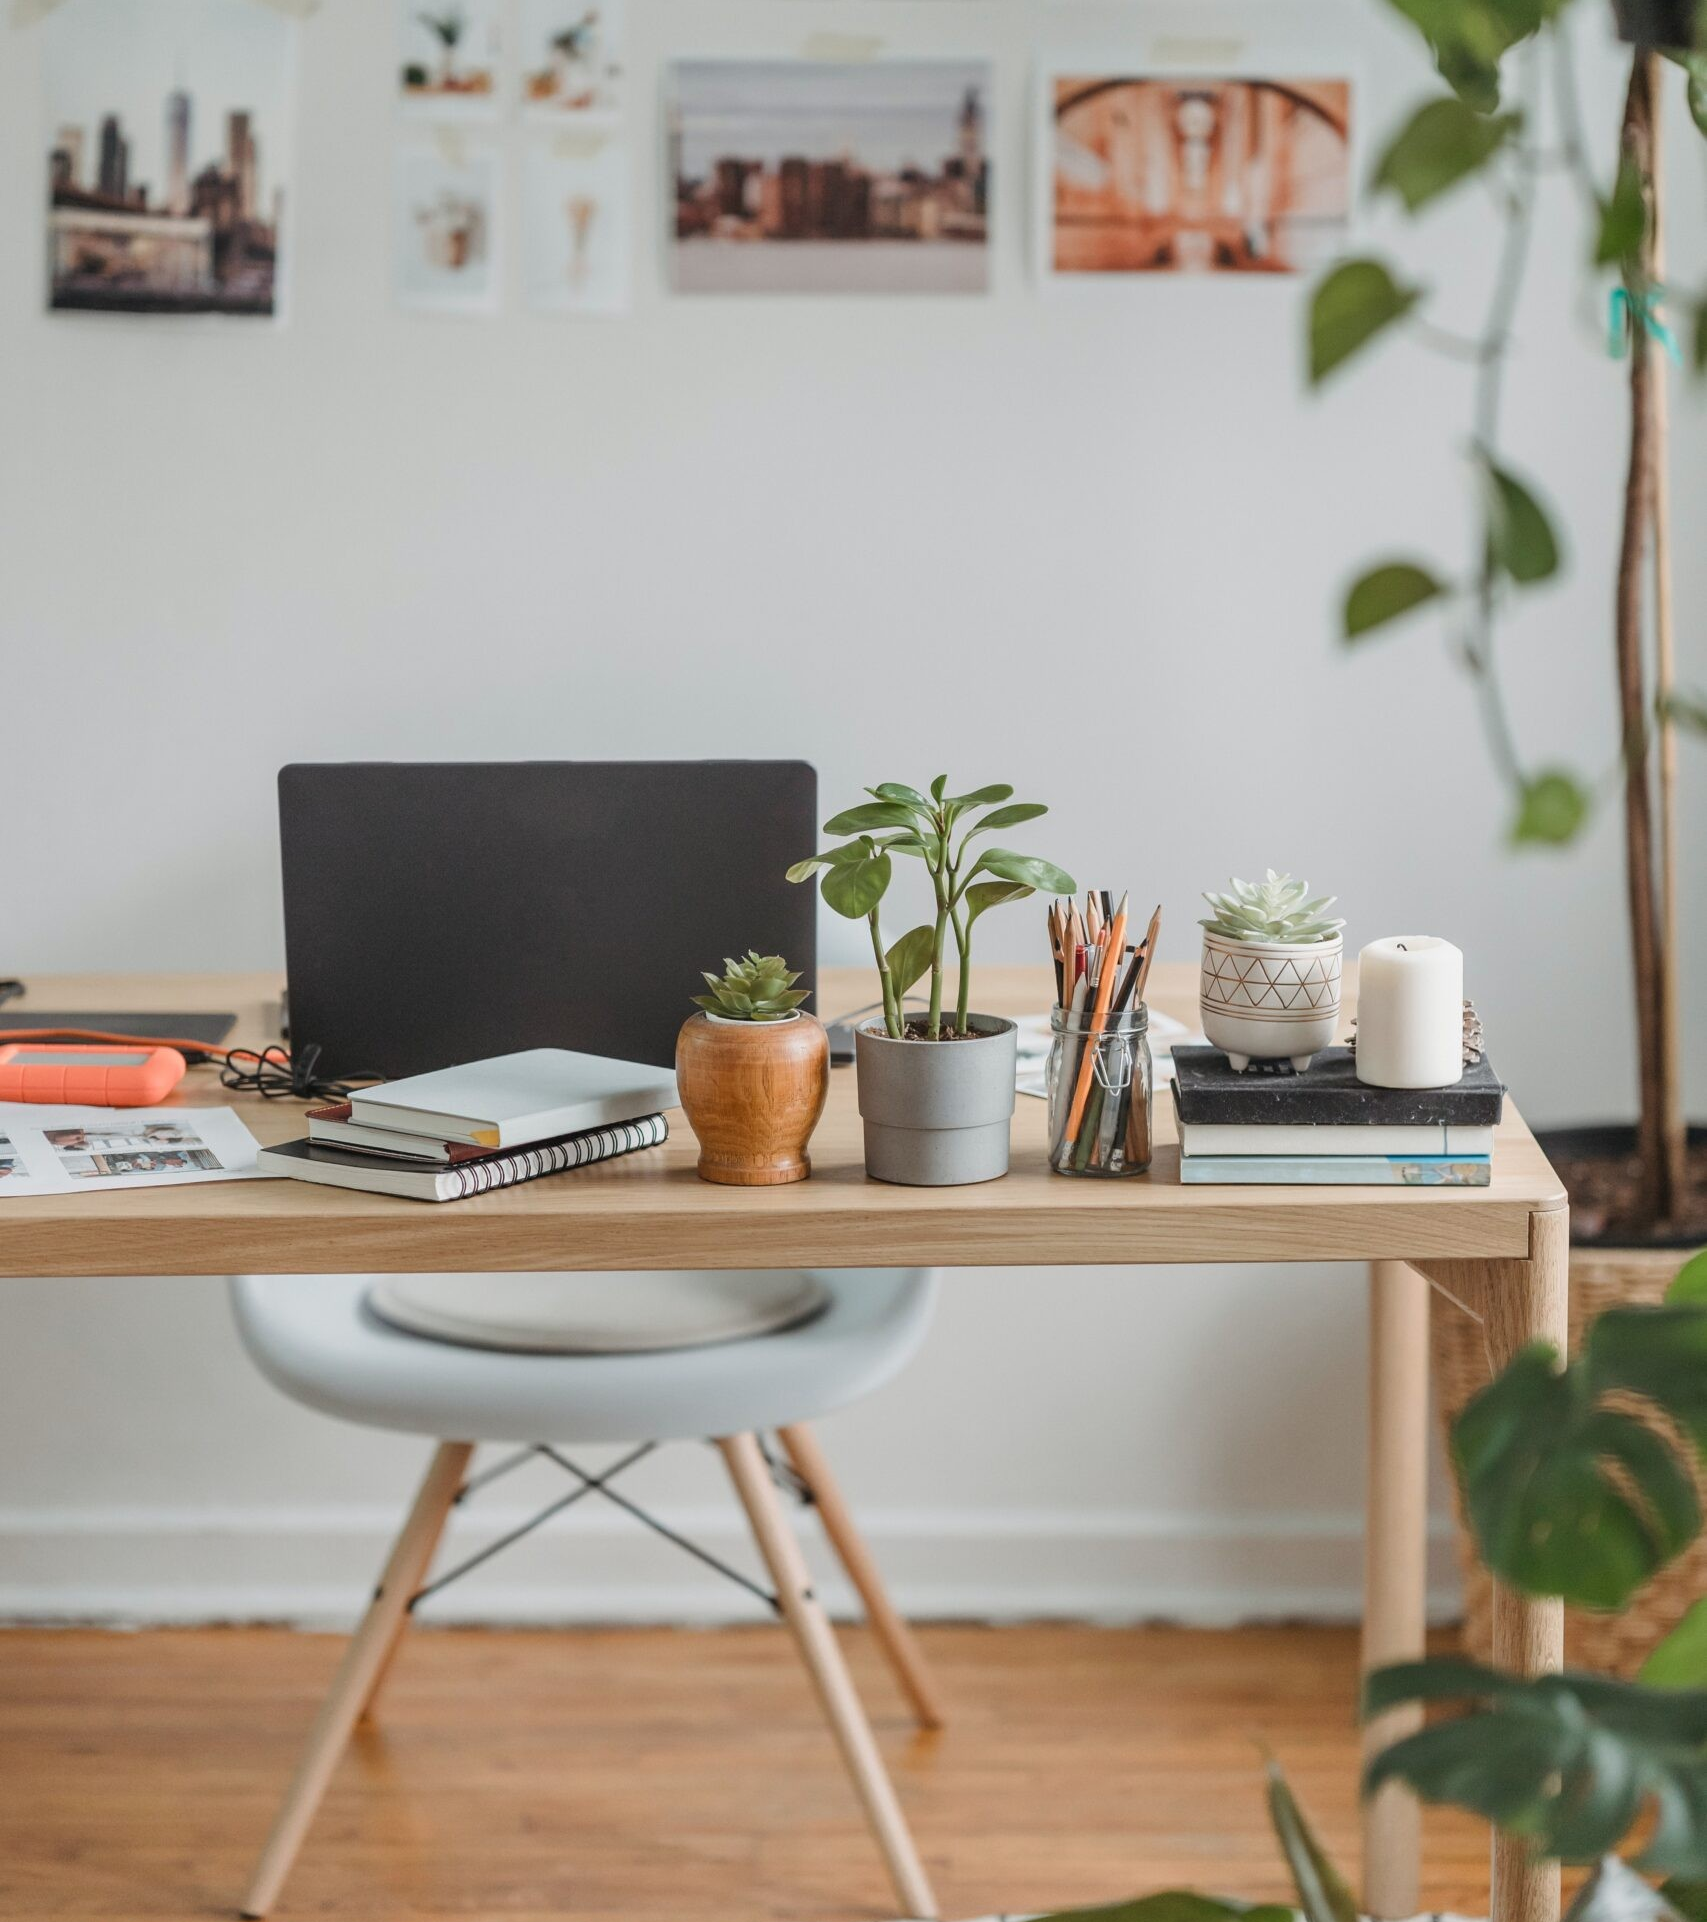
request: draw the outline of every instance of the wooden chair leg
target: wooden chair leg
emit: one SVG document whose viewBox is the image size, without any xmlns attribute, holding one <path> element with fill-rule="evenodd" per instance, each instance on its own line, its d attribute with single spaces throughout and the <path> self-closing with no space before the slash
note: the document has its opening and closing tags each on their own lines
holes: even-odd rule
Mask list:
<svg viewBox="0 0 1707 1922">
<path fill-rule="evenodd" d="M 379 1697 L 411 1621 L 408 1601 L 397 1615 L 358 1711 L 357 1722 L 367 1722 L 374 1715 Z M 415 1585 L 417 1590 L 426 1580 L 461 1485 L 459 1481 L 435 1519 L 426 1523 L 428 1532 L 423 1542 Z"/>
<path fill-rule="evenodd" d="M 800 1547 L 789 1527 L 756 1436 L 747 1432 L 717 1441 L 776 1588 L 780 1608 L 797 1644 L 908 1917 L 934 1918 L 940 1913 L 825 1611 L 815 1595 Z"/>
<path fill-rule="evenodd" d="M 461 1486 L 472 1449 L 471 1443 L 440 1443 L 383 1570 L 370 1605 L 350 1643 L 312 1729 L 297 1770 L 259 1860 L 241 1912 L 247 1918 L 264 1917 L 276 1901 L 356 1721 L 394 1642 L 404 1611 L 419 1586 L 451 1504 Z"/>
<path fill-rule="evenodd" d="M 788 1458 L 808 1488 L 826 1534 L 862 1602 L 871 1626 L 921 1729 L 940 1729 L 945 1721 L 940 1696 L 912 1630 L 891 1602 L 877 1565 L 854 1520 L 814 1432 L 803 1422 L 777 1431 Z"/>
</svg>

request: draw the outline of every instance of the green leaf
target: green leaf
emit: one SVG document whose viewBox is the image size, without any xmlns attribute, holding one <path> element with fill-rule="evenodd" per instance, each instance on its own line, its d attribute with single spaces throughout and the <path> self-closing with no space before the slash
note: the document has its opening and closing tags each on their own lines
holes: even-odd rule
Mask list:
<svg viewBox="0 0 1707 1922">
<path fill-rule="evenodd" d="M 963 848 L 978 834 L 1023 823 L 1041 816 L 1049 811 L 1046 805 L 1032 803 L 1016 804 L 997 808 L 969 828 L 962 844 Z"/>
<path fill-rule="evenodd" d="M 1652 1688 L 1707 1689 L 1707 1597 L 1695 1601 L 1677 1624 L 1650 1652 L 1639 1673 L 1639 1681 Z"/>
<path fill-rule="evenodd" d="M 930 793 L 933 800 L 939 803 L 942 801 L 946 788 L 947 774 L 941 774 L 933 779 L 931 784 Z"/>
<path fill-rule="evenodd" d="M 1687 75 L 1686 88 L 1686 99 L 1691 116 L 1697 128 L 1703 135 L 1707 135 L 1707 52 L 1696 52 L 1685 56 L 1684 61 Z"/>
<path fill-rule="evenodd" d="M 1517 815 L 1510 834 L 1514 844 L 1564 845 L 1573 840 L 1589 818 L 1591 795 L 1571 772 L 1551 768 L 1525 781 Z"/>
<path fill-rule="evenodd" d="M 1665 1298 L 1667 1305 L 1707 1305 L 1707 1249 L 1688 1259 L 1668 1288 Z"/>
<path fill-rule="evenodd" d="M 905 994 L 931 967 L 935 954 L 935 930 L 932 924 L 924 924 L 911 930 L 892 945 L 885 957 L 896 995 Z"/>
<path fill-rule="evenodd" d="M 1512 473 L 1491 462 L 1483 462 L 1488 492 L 1487 546 L 1490 563 L 1520 585 L 1532 585 L 1555 575 L 1560 563 L 1559 546 L 1548 516 L 1533 494 Z"/>
<path fill-rule="evenodd" d="M 1006 784 L 992 784 L 961 796 L 949 797 L 946 803 L 948 807 L 962 811 L 968 808 L 986 806 L 1008 800 L 1014 792 L 1013 786 Z"/>
<path fill-rule="evenodd" d="M 823 833 L 839 835 L 860 834 L 886 827 L 911 828 L 915 823 L 910 806 L 890 801 L 878 801 L 854 807 L 835 816 L 823 825 Z"/>
<path fill-rule="evenodd" d="M 968 909 L 967 924 L 971 925 L 988 909 L 1031 896 L 1037 891 L 1027 883 L 1005 880 L 987 883 L 976 883 L 967 888 L 963 897 Z"/>
<path fill-rule="evenodd" d="M 1676 724 L 1707 736 L 1707 695 L 1679 692 L 1674 690 L 1663 696 L 1659 704 L 1661 714 Z"/>
<path fill-rule="evenodd" d="M 1375 1713 L 1406 1701 L 1466 1700 L 1468 1712 L 1429 1725 L 1375 1756 L 1364 1775 L 1366 1797 L 1389 1781 L 1403 1781 L 1426 1801 L 1457 1805 L 1533 1842 L 1540 1854 L 1572 1862 L 1595 1861 L 1622 1841 L 1653 1804 L 1659 1821 L 1636 1866 L 1688 1875 L 1707 1873 L 1707 1691 L 1655 1689 L 1587 1674 L 1546 1675 L 1526 1681 L 1454 1661 L 1409 1664 L 1371 1676 L 1368 1697 Z"/>
<path fill-rule="evenodd" d="M 1635 260 L 1640 253 L 1647 231 L 1648 211 L 1641 172 L 1632 159 L 1626 154 L 1622 159 L 1611 196 L 1602 202 L 1594 259 L 1597 266 L 1614 265 Z"/>
<path fill-rule="evenodd" d="M 1359 1910 L 1345 1882 L 1311 1830 L 1278 1764 L 1271 1757 L 1266 1763 L 1268 1804 L 1271 1821 L 1290 1868 L 1305 1922 L 1358 1922 Z"/>
<path fill-rule="evenodd" d="M 1580 1361 L 1595 1395 L 1629 1392 L 1646 1397 L 1692 1437 L 1697 1448 L 1707 1457 L 1707 1307 L 1688 1300 L 1677 1304 L 1622 1307 L 1605 1312 L 1595 1320 L 1584 1343 Z"/>
<path fill-rule="evenodd" d="M 1516 114 L 1489 114 L 1475 111 L 1459 97 L 1432 100 L 1418 110 L 1385 149 L 1374 175 L 1374 187 L 1393 190 L 1412 214 L 1482 168 L 1519 131 L 1522 117 Z"/>
<path fill-rule="evenodd" d="M 927 816 L 931 813 L 931 804 L 913 788 L 900 783 L 881 783 L 869 791 L 878 799 L 901 804 Z"/>
<path fill-rule="evenodd" d="M 1416 563 L 1398 561 L 1381 564 L 1358 579 L 1347 592 L 1343 615 L 1343 638 L 1351 643 L 1389 622 L 1447 593 L 1447 587 L 1427 570 Z"/>
<path fill-rule="evenodd" d="M 863 919 L 882 900 L 891 879 L 891 859 L 886 851 L 875 851 L 854 861 L 836 864 L 826 869 L 820 890 L 826 903 L 839 913 L 850 919 Z"/>
<path fill-rule="evenodd" d="M 799 882 L 809 879 L 818 868 L 838 865 L 861 858 L 865 851 L 861 843 L 856 841 L 839 848 L 828 850 L 793 864 L 787 871 L 786 878 L 791 882 Z"/>
<path fill-rule="evenodd" d="M 1466 1512 L 1484 1562 L 1501 1580 L 1526 1593 L 1558 1596 L 1590 1609 L 1617 1609 L 1695 1538 L 1701 1519 L 1692 1476 L 1670 1443 L 1634 1415 L 1600 1400 L 1607 1385 L 1630 1386 L 1624 1376 L 1644 1373 L 1627 1352 L 1619 1368 L 1585 1358 L 1560 1371 L 1553 1349 L 1538 1343 L 1522 1351 L 1493 1382 L 1470 1401 L 1453 1424 L 1450 1440 Z M 1707 1310 L 1679 1311 L 1707 1320 Z"/>
<path fill-rule="evenodd" d="M 1360 258 L 1338 265 L 1316 286 L 1311 301 L 1309 329 L 1309 379 L 1314 386 L 1391 325 L 1403 319 L 1421 298 L 1422 289 L 1399 285 L 1381 262 Z"/>
<path fill-rule="evenodd" d="M 1662 1884 L 1659 1892 L 1685 1922 L 1707 1922 L 1707 1882 L 1694 1882 L 1673 1878 Z"/>
<path fill-rule="evenodd" d="M 1035 890 L 1055 895 L 1071 895 L 1077 892 L 1077 882 L 1062 869 L 1043 859 L 1003 849 L 988 849 L 971 870 L 972 875 L 987 872 L 1007 881 L 1021 883 Z"/>
<path fill-rule="evenodd" d="M 1297 1922 L 1292 1909 L 1278 1905 L 1245 1905 L 1209 1897 L 1190 1891 L 1166 1891 L 1111 1905 L 1063 1911 L 1036 1918 L 1036 1922 Z"/>
</svg>

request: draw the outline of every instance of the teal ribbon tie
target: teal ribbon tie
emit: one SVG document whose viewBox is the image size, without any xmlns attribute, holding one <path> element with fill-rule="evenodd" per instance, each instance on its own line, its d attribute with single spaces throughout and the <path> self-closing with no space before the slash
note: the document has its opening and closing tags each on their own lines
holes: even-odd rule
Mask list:
<svg viewBox="0 0 1707 1922">
<path fill-rule="evenodd" d="M 1624 359 L 1634 328 L 1640 325 L 1648 336 L 1659 344 L 1679 368 L 1683 363 L 1682 351 L 1675 333 L 1663 318 L 1660 309 L 1666 297 L 1665 287 L 1655 284 L 1638 293 L 1622 285 L 1612 288 L 1609 306 L 1609 351 L 1613 359 Z"/>
</svg>

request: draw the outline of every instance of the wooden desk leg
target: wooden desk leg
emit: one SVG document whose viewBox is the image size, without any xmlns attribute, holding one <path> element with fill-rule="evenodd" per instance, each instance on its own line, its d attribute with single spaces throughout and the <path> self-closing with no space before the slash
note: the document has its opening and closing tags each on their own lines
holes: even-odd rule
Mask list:
<svg viewBox="0 0 1707 1922">
<path fill-rule="evenodd" d="M 1531 1214 L 1529 1259 L 1475 1263 L 1427 1263 L 1428 1270 L 1483 1315 L 1494 1367 L 1501 1368 L 1529 1341 L 1547 1340 L 1563 1355 L 1568 1339 L 1569 1216 L 1562 1210 Z M 1493 1620 L 1494 1664 L 1526 1676 L 1556 1670 L 1563 1666 L 1564 1621 L 1561 1601 L 1526 1597 L 1495 1584 Z M 1558 1922 L 1561 1902 L 1560 1865 L 1536 1858 L 1522 1842 L 1496 1833 L 1491 1850 L 1491 1922 Z"/>
<path fill-rule="evenodd" d="M 1362 1665 L 1364 1671 L 1416 1658 L 1424 1654 L 1427 1554 L 1429 1288 L 1423 1276 L 1403 1262 L 1371 1263 L 1369 1425 Z M 1364 1908 L 1368 1915 L 1390 1922 L 1417 1914 L 1420 1904 L 1421 1811 L 1415 1797 L 1394 1783 L 1365 1805 L 1363 1825 Z M 1405 1707 L 1368 1724 L 1363 1736 L 1366 1758 L 1421 1726 L 1421 1708 Z"/>
<path fill-rule="evenodd" d="M 1562 1211 L 1531 1216 L 1531 1255 L 1528 1263 L 1496 1264 L 1488 1274 L 1485 1295 L 1488 1330 L 1496 1367 L 1501 1367 L 1528 1342 L 1545 1338 L 1563 1355 L 1568 1343 L 1568 1215 Z M 1564 1605 L 1556 1599 L 1534 1599 L 1496 1585 L 1493 1606 L 1493 1655 L 1496 1666 L 1530 1676 L 1564 1666 Z M 1491 1922 L 1558 1922 L 1561 1902 L 1560 1865 L 1538 1860 L 1522 1842 L 1496 1833 L 1492 1848 Z"/>
</svg>

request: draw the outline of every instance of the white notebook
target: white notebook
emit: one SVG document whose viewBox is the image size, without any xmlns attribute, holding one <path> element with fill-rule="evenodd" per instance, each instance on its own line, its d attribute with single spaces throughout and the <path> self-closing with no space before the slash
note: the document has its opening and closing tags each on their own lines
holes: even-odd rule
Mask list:
<svg viewBox="0 0 1707 1922">
<path fill-rule="evenodd" d="M 578 1131 L 637 1119 L 679 1105 L 675 1076 L 671 1070 L 560 1049 L 535 1049 L 405 1078 L 358 1091 L 351 1096 L 352 1122 L 491 1149 L 516 1147 Z"/>
</svg>

